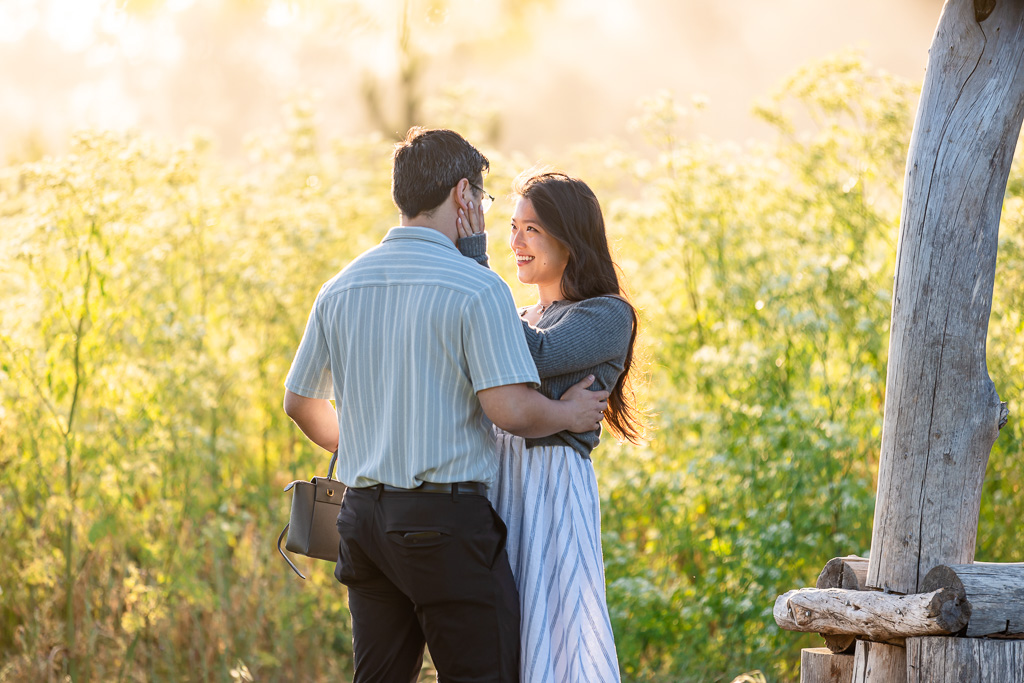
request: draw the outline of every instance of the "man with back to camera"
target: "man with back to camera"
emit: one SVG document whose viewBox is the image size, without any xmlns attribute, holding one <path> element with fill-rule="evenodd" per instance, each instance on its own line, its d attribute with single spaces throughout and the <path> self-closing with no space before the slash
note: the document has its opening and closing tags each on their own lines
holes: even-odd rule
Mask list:
<svg viewBox="0 0 1024 683">
<path fill-rule="evenodd" d="M 354 683 L 416 681 L 426 642 L 442 681 L 518 681 L 520 644 L 518 596 L 505 549 L 505 527 L 485 496 L 497 470 L 489 421 L 514 434 L 535 438 L 567 429 L 579 433 L 597 428 L 609 393 L 587 391 L 593 377 L 573 387 L 557 402 L 534 391 L 539 382 L 508 287 L 495 273 L 462 256 L 455 247 L 457 215 L 484 200 L 483 179 L 490 162 L 455 131 L 413 128 L 394 150 L 391 194 L 400 211 L 400 226 L 390 230 L 382 243 L 359 256 L 320 289 L 285 384 L 284 410 L 311 441 L 339 454 L 337 476 L 348 487 L 337 524 L 341 535 L 336 576 L 348 588 L 353 627 Z"/>
</svg>

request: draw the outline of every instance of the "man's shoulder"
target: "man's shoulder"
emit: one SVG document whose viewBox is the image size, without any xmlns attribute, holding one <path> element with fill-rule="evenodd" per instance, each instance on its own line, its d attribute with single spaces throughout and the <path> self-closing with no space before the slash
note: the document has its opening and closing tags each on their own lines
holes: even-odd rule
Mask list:
<svg viewBox="0 0 1024 683">
<path fill-rule="evenodd" d="M 507 283 L 494 271 L 461 254 L 456 254 L 451 260 L 450 272 L 455 274 L 482 287 L 492 287 L 507 288 Z"/>
<path fill-rule="evenodd" d="M 385 242 L 369 249 L 355 258 L 324 285 L 323 293 L 335 293 L 362 286 L 429 286 L 458 291 L 470 297 L 497 288 L 508 291 L 508 286 L 499 275 L 457 252 L 427 244 L 420 244 L 411 249 L 408 245 Z"/>
</svg>

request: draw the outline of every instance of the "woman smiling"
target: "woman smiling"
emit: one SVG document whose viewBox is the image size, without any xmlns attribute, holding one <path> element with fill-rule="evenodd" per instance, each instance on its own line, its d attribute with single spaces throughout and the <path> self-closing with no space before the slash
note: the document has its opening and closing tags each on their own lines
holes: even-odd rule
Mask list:
<svg viewBox="0 0 1024 683">
<path fill-rule="evenodd" d="M 619 681 L 618 665 L 606 600 L 600 528 L 600 502 L 590 453 L 598 445 L 601 427 L 586 433 L 561 432 L 541 439 L 524 439 L 495 428 L 500 471 L 490 498 L 508 528 L 507 548 L 521 602 L 521 674 L 523 682 L 558 681 Z M 592 389 L 610 391 L 605 420 L 616 437 L 638 443 L 644 425 L 628 387 L 637 330 L 637 312 L 623 296 L 609 250 L 599 201 L 585 182 L 558 172 L 531 171 L 520 176 L 513 182 L 516 199 L 509 240 L 520 282 L 536 286 L 537 302 L 520 310 L 524 333 L 542 381 L 540 392 L 557 399 L 569 387 L 590 375 L 595 379 Z M 470 204 L 459 219 L 460 250 L 486 263 L 483 210 Z"/>
</svg>

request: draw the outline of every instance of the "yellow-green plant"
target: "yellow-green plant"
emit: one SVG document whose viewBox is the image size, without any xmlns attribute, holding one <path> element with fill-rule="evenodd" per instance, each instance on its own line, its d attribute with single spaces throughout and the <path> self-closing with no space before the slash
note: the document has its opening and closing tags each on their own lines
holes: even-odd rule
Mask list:
<svg viewBox="0 0 1024 683">
<path fill-rule="evenodd" d="M 344 592 L 321 562 L 303 584 L 277 558 L 273 543 L 288 514 L 284 483 L 322 473 L 328 459 L 302 437 L 280 410 L 285 375 L 317 288 L 359 253 L 378 242 L 397 217 L 388 190 L 389 142 L 381 138 L 320 140 L 309 103 L 290 105 L 281 130 L 251 137 L 245 166 L 224 164 L 208 139 L 172 144 L 139 134 L 81 133 L 64 156 L 0 168 L 0 536 L 7 561 L 0 563 L 0 680 L 42 680 L 65 673 L 75 680 L 343 680 L 351 674 L 350 630 Z M 652 98 L 636 125 L 650 136 L 654 156 L 618 141 L 588 145 L 564 169 L 598 188 L 625 282 L 643 316 L 642 355 L 649 360 L 641 398 L 653 411 L 651 441 L 642 448 L 605 443 L 593 454 L 601 483 L 608 592 L 623 675 L 629 681 L 728 681 L 745 672 L 761 672 L 765 680 L 795 680 L 799 649 L 815 639 L 777 630 L 770 614 L 775 595 L 812 582 L 825 561 L 836 555 L 868 552 L 874 495 L 900 190 L 914 91 L 842 54 L 797 74 L 758 113 L 778 131 L 773 141 L 740 146 L 686 136 L 685 110 L 669 93 Z M 1024 172 L 1016 165 L 1007 191 L 990 336 L 990 370 L 1012 413 L 993 451 L 982 506 L 978 559 L 1019 561 L 1021 427 L 1016 420 L 1024 368 L 1021 339 L 1024 278 Z M 492 261 L 503 277 L 515 277 L 504 246 L 508 204 L 502 200 L 488 215 Z M 494 168 L 488 190 L 502 197 L 526 156 L 488 151 Z M 523 304 L 529 291 L 512 284 Z"/>
</svg>

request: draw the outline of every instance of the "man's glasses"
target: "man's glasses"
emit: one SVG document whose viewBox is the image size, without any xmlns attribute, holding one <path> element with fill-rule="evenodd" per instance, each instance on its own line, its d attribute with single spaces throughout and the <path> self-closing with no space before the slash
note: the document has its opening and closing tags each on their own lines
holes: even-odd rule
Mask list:
<svg viewBox="0 0 1024 683">
<path fill-rule="evenodd" d="M 484 190 L 484 189 L 470 182 L 470 186 L 480 191 L 482 195 L 480 202 L 483 212 L 486 213 L 492 205 L 495 198 Z"/>
</svg>

